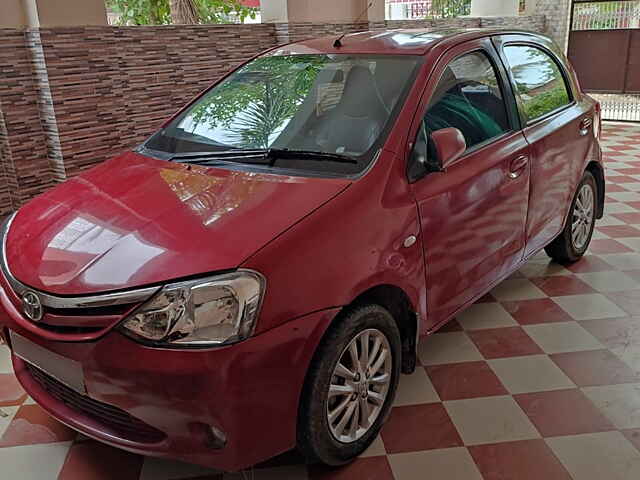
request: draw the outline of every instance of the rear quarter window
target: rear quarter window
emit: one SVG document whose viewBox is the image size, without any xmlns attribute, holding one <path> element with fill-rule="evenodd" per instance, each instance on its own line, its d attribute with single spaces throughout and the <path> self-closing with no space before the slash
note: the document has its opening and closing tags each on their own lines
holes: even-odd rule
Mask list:
<svg viewBox="0 0 640 480">
<path fill-rule="evenodd" d="M 537 47 L 526 45 L 507 45 L 504 50 L 510 72 L 515 84 L 517 100 L 520 109 L 525 118 L 529 122 L 542 117 L 571 103 L 571 96 L 560 66 L 548 53 Z"/>
</svg>

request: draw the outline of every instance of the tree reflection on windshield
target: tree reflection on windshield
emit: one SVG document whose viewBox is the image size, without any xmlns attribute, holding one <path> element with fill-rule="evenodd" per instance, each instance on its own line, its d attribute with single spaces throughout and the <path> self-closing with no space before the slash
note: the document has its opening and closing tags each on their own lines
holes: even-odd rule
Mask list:
<svg viewBox="0 0 640 480">
<path fill-rule="evenodd" d="M 407 55 L 356 55 L 338 54 L 280 55 L 276 53 L 255 59 L 226 78 L 197 100 L 145 144 L 146 149 L 171 154 L 172 159 L 181 154 L 197 154 L 230 149 L 255 150 L 271 149 L 329 154 L 359 159 L 339 166 L 328 157 L 279 158 L 277 163 L 279 168 L 313 170 L 335 174 L 354 173 L 362 170 L 374 156 L 373 147 L 380 138 L 411 83 L 410 79 L 414 76 L 419 57 Z"/>
<path fill-rule="evenodd" d="M 191 133 L 199 133 L 200 125 L 206 125 L 208 130 L 224 130 L 228 132 L 227 140 L 232 140 L 234 146 L 242 148 L 268 148 L 278 134 L 295 113 L 298 107 L 308 95 L 320 71 L 329 60 L 323 56 L 286 57 L 280 56 L 260 58 L 235 73 L 230 81 L 224 83 L 207 95 L 205 101 L 197 106 L 185 123 L 191 122 L 188 129 Z"/>
</svg>

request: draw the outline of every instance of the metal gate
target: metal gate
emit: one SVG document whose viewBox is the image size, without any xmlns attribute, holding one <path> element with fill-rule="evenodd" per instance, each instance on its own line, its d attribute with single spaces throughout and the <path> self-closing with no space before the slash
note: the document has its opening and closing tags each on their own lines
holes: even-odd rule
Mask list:
<svg viewBox="0 0 640 480">
<path fill-rule="evenodd" d="M 572 5 L 568 55 L 578 73 L 582 87 L 602 103 L 604 119 L 640 122 L 640 0 L 619 0 L 615 1 L 593 0 L 573 0 Z"/>
</svg>

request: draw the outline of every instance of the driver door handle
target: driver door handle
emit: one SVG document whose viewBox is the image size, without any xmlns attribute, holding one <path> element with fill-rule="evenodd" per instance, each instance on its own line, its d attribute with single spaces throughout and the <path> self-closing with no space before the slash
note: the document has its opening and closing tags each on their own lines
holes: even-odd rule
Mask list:
<svg viewBox="0 0 640 480">
<path fill-rule="evenodd" d="M 519 177 L 523 172 L 527 165 L 529 160 L 529 157 L 525 155 L 520 155 L 511 161 L 510 168 L 509 177 L 514 179 Z"/>
</svg>

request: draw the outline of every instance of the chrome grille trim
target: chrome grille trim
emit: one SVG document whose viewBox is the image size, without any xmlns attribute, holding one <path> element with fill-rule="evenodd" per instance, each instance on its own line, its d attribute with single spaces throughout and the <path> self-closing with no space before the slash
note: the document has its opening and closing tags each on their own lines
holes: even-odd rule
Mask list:
<svg viewBox="0 0 640 480">
<path fill-rule="evenodd" d="M 9 268 L 6 253 L 6 241 L 11 224 L 16 214 L 14 213 L 1 224 L 0 231 L 2 246 L 0 253 L 0 268 L 5 278 L 18 297 L 22 298 L 26 291 L 32 291 L 37 294 L 43 306 L 56 309 L 67 309 L 101 307 L 138 303 L 146 301 L 162 288 L 157 286 L 119 292 L 93 295 L 88 296 L 66 297 L 52 295 L 32 288 L 24 284 L 14 277 Z"/>
</svg>

